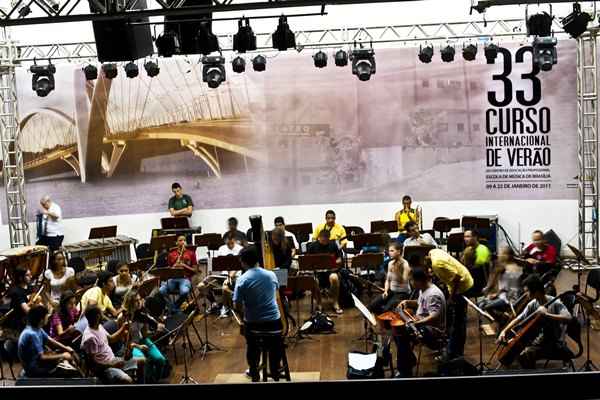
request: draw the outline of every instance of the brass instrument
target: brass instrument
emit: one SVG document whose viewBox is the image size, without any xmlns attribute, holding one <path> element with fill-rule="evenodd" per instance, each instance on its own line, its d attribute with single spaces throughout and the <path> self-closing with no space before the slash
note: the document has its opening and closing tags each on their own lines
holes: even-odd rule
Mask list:
<svg viewBox="0 0 600 400">
<path fill-rule="evenodd" d="M 181 262 L 181 260 L 185 252 L 186 248 L 185 246 L 184 246 L 180 248 L 180 251 L 178 257 L 175 262 L 174 264 L 175 266 L 180 264 Z"/>
<path fill-rule="evenodd" d="M 422 211 L 422 207 L 421 205 L 417 205 L 416 210 L 416 217 L 417 221 L 416 222 L 419 227 L 419 228 L 422 232 L 423 228 L 423 222 Z"/>
</svg>

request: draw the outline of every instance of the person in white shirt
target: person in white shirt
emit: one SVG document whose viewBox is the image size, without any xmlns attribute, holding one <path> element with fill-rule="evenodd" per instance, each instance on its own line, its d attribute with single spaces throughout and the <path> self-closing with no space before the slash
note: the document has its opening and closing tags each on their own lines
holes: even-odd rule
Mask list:
<svg viewBox="0 0 600 400">
<path fill-rule="evenodd" d="M 41 227 L 37 244 L 48 246 L 51 252 L 57 251 L 61 247 L 64 237 L 64 229 L 62 223 L 62 211 L 59 205 L 52 201 L 49 195 L 46 195 L 41 198 L 40 203 L 41 207 L 39 211 L 39 214 L 41 218 Z"/>
<path fill-rule="evenodd" d="M 225 239 L 226 243 L 219 248 L 216 254 L 217 257 L 228 256 L 228 255 L 237 256 L 244 247 L 236 242 L 235 238 L 232 234 L 228 234 Z"/>
<path fill-rule="evenodd" d="M 421 234 L 418 226 L 415 222 L 410 221 L 405 224 L 405 228 L 408 238 L 403 242 L 404 247 L 415 246 L 433 246 L 438 247 L 438 245 L 431 235 L 427 233 Z"/>
<path fill-rule="evenodd" d="M 57 309 L 63 292 L 68 279 L 74 277 L 75 273 L 74 269 L 67 266 L 64 254 L 61 252 L 56 252 L 51 263 L 49 268 L 45 270 L 44 275 L 45 279 L 49 282 L 50 288 L 50 299 L 53 307 Z"/>
<path fill-rule="evenodd" d="M 292 256 L 294 256 L 297 252 L 300 247 L 296 237 L 294 233 L 290 232 L 285 229 L 285 222 L 283 217 L 280 216 L 275 218 L 274 223 L 276 229 L 280 229 L 284 231 L 285 235 L 285 237 L 290 238 L 291 238 L 291 242 L 293 242 Z"/>
</svg>

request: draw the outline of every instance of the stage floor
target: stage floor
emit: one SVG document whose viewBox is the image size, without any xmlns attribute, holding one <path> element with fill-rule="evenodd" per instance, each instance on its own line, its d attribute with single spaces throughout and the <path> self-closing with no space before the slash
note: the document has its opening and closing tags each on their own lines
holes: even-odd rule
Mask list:
<svg viewBox="0 0 600 400">
<path fill-rule="evenodd" d="M 342 380 L 346 378 L 348 352 L 354 350 L 365 351 L 365 342 L 356 340 L 364 333 L 362 318 L 357 309 L 348 309 L 340 316 L 333 316 L 336 333 L 327 335 L 313 335 L 314 340 L 304 340 L 296 345 L 292 344 L 287 349 L 288 361 L 294 380 Z M 245 356 L 245 340 L 239 333 L 239 328 L 232 319 L 216 320 L 211 316 L 208 321 L 210 342 L 226 350 L 221 352 L 210 352 L 203 360 L 197 353 L 189 364 L 189 375 L 199 383 L 235 383 L 247 381 L 243 374 L 247 367 Z M 477 319 L 474 313 L 470 311 L 465 357 L 473 364 L 479 363 L 479 342 L 477 330 Z M 556 285 L 560 292 L 571 288 L 577 281 L 577 276 L 574 272 L 562 270 Z M 435 367 L 430 350 L 424 348 L 419 375 L 434 371 Z M 600 332 L 591 330 L 591 358 L 600 362 Z M 184 373 L 184 369 L 181 351 L 178 349 L 178 361 L 171 379 L 171 383 L 179 383 Z M 483 341 L 484 360 L 487 361 L 496 348 L 493 337 L 485 337 Z M 300 303 L 302 321 L 308 318 L 310 310 L 310 297 L 305 297 Z M 574 362 L 578 369 L 585 361 L 585 353 Z M 204 336 L 204 322 L 199 320 L 196 324 L 201 335 Z M 191 333 L 190 337 L 194 346 L 198 348 L 196 335 Z M 548 368 L 556 368 L 562 366 L 560 362 L 550 364 Z M 326 299 L 324 304 L 326 312 L 330 303 Z M 585 329 L 582 337 L 585 347 Z M 295 307 L 291 314 L 296 317 Z"/>
</svg>

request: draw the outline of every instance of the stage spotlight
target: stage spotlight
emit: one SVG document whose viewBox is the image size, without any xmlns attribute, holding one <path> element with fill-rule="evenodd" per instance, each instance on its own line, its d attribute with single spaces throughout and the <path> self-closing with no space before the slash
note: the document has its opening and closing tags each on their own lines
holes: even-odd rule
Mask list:
<svg viewBox="0 0 600 400">
<path fill-rule="evenodd" d="M 573 38 L 577 38 L 587 30 L 588 23 L 593 19 L 590 14 L 581 11 L 581 6 L 577 3 L 573 3 L 573 12 L 561 20 L 564 31 L 568 33 Z"/>
<path fill-rule="evenodd" d="M 33 73 L 32 82 L 32 89 L 36 92 L 39 97 L 46 97 L 49 93 L 55 89 L 54 73 L 56 73 L 56 67 L 49 61 L 49 65 L 37 65 L 34 60 L 34 64 L 30 68 L 30 72 Z"/>
<path fill-rule="evenodd" d="M 538 14 L 534 14 L 527 19 L 527 34 L 535 36 L 546 37 L 551 36 L 551 30 L 553 17 L 546 12 Z"/>
<path fill-rule="evenodd" d="M 542 71 L 550 71 L 553 65 L 557 64 L 557 53 L 556 49 L 557 39 L 554 37 L 535 37 L 533 44 L 533 63 L 538 65 Z"/>
<path fill-rule="evenodd" d="M 354 49 L 351 54 L 352 64 L 352 73 L 357 76 L 360 81 L 366 81 L 370 80 L 371 76 L 376 73 L 376 62 L 374 56 L 375 54 L 373 48 L 369 49 Z"/>
<path fill-rule="evenodd" d="M 158 55 L 164 57 L 171 57 L 175 54 L 179 53 L 180 48 L 180 44 L 178 36 L 175 32 L 171 31 L 167 31 L 158 36 L 155 41 L 157 49 Z"/>
<path fill-rule="evenodd" d="M 97 79 L 98 74 L 98 70 L 96 66 L 92 64 L 88 64 L 88 65 L 82 68 L 87 81 L 88 80 L 89 81 Z"/>
<path fill-rule="evenodd" d="M 241 53 L 245 53 L 248 51 L 257 50 L 256 37 L 249 23 L 249 19 L 245 18 L 238 21 L 238 32 L 234 35 L 233 40 L 233 50 Z M 245 25 L 242 24 L 245 19 Z"/>
<path fill-rule="evenodd" d="M 454 61 L 455 53 L 455 49 L 453 46 L 447 45 L 446 47 L 440 50 L 441 56 L 442 61 L 448 63 Z"/>
<path fill-rule="evenodd" d="M 496 59 L 498 54 L 499 47 L 493 43 L 490 43 L 485 45 L 484 52 L 487 62 L 487 64 L 495 64 Z"/>
<path fill-rule="evenodd" d="M 322 51 L 320 51 L 313 55 L 313 58 L 315 67 L 319 68 L 323 68 L 327 66 L 327 63 L 328 59 L 327 54 Z"/>
<path fill-rule="evenodd" d="M 232 67 L 233 71 L 237 73 L 241 73 L 245 72 L 246 67 L 246 63 L 245 59 L 239 56 L 232 60 Z"/>
<path fill-rule="evenodd" d="M 103 64 L 101 68 L 103 73 L 105 77 L 109 79 L 113 79 L 117 77 L 118 73 L 118 69 L 116 64 L 112 63 L 107 63 L 109 64 Z"/>
<path fill-rule="evenodd" d="M 20 7 L 18 11 L 18 14 L 20 18 L 24 18 L 25 17 L 31 13 L 31 8 L 27 5 L 23 5 L 25 6 Z"/>
<path fill-rule="evenodd" d="M 336 52 L 335 57 L 335 65 L 339 67 L 343 67 L 347 65 L 348 63 L 348 53 L 345 51 L 340 49 Z"/>
<path fill-rule="evenodd" d="M 160 73 L 160 67 L 159 67 L 157 62 L 149 61 L 148 61 L 144 64 L 144 68 L 148 77 L 152 78 L 156 76 Z"/>
<path fill-rule="evenodd" d="M 125 73 L 128 78 L 136 78 L 139 74 L 139 69 L 137 65 L 134 62 L 130 62 L 124 66 Z"/>
<path fill-rule="evenodd" d="M 214 89 L 220 86 L 220 84 L 226 80 L 226 74 L 224 65 L 225 61 L 224 57 L 220 56 L 206 56 L 202 58 L 203 68 L 203 82 L 207 82 L 210 88 Z"/>
<path fill-rule="evenodd" d="M 253 69 L 258 72 L 262 72 L 266 70 L 266 65 L 267 61 L 265 57 L 261 55 L 257 55 L 256 57 L 252 59 Z"/>
<path fill-rule="evenodd" d="M 220 50 L 218 39 L 211 30 L 211 26 L 210 21 L 204 21 L 200 23 L 200 28 L 197 35 L 198 45 L 200 53 L 204 55 L 208 55 L 213 52 Z"/>
<path fill-rule="evenodd" d="M 272 35 L 272 40 L 274 48 L 280 51 L 284 51 L 290 48 L 296 48 L 295 34 L 291 30 L 288 25 L 286 16 L 282 15 L 279 19 L 279 23 L 277 29 Z"/>
<path fill-rule="evenodd" d="M 478 49 L 476 45 L 472 44 L 467 45 L 469 46 L 463 47 L 463 58 L 467 61 L 471 61 L 475 60 L 477 53 Z"/>
<path fill-rule="evenodd" d="M 418 59 L 423 63 L 429 63 L 433 60 L 432 59 L 434 53 L 434 49 L 433 46 L 427 46 L 423 48 L 421 45 L 419 52 Z"/>
</svg>

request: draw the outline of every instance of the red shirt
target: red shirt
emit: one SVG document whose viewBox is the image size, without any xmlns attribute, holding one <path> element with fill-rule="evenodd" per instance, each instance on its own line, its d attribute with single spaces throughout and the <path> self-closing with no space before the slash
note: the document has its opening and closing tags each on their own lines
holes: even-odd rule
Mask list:
<svg viewBox="0 0 600 400">
<path fill-rule="evenodd" d="M 189 249 L 186 249 L 183 254 L 181 258 L 180 262 L 190 267 L 197 265 L 196 252 Z M 179 249 L 173 249 L 169 254 L 167 260 L 169 266 L 174 267 L 176 262 L 179 257 L 180 251 Z"/>
<path fill-rule="evenodd" d="M 555 264 L 557 257 L 557 252 L 555 247 L 551 244 L 547 244 L 543 252 L 533 243 L 526 247 L 524 252 L 526 258 L 532 258 L 544 263 L 549 264 Z"/>
</svg>

